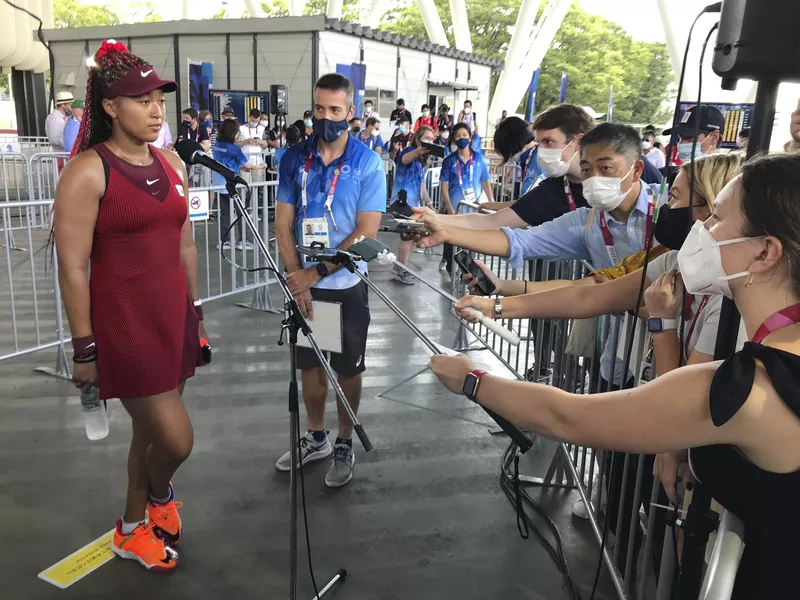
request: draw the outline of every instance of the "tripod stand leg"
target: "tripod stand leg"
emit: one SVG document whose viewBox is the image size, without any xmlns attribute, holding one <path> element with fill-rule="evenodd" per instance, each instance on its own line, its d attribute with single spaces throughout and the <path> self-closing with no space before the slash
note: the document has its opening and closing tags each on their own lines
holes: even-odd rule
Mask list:
<svg viewBox="0 0 800 600">
<path fill-rule="evenodd" d="M 344 569 L 339 569 L 332 579 L 319 591 L 319 595 L 314 596 L 313 600 L 319 600 L 325 596 L 336 584 L 344 580 L 347 576 L 347 571 Z"/>
</svg>

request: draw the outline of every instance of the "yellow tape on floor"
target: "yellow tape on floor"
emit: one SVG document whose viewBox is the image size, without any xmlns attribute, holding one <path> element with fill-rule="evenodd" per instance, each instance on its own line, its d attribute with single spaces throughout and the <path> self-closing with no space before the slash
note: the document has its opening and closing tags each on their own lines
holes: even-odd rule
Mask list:
<svg viewBox="0 0 800 600">
<path fill-rule="evenodd" d="M 111 552 L 111 543 L 114 533 L 113 529 L 105 534 L 38 574 L 39 578 L 60 588 L 65 589 L 92 572 L 116 556 Z"/>
</svg>

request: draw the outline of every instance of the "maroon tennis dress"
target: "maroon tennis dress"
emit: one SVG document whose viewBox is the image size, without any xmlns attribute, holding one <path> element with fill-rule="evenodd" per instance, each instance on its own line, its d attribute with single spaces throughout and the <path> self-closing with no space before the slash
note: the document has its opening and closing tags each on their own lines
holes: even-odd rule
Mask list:
<svg viewBox="0 0 800 600">
<path fill-rule="evenodd" d="M 98 385 L 101 398 L 133 398 L 149 396 L 175 389 L 180 382 L 192 376 L 199 359 L 199 321 L 189 296 L 180 252 L 182 227 L 187 217 L 188 209 L 180 176 L 156 148 L 150 147 L 153 162 L 146 166 L 136 166 L 120 159 L 102 143 L 92 147 L 101 156 L 107 176 L 107 189 L 100 203 L 94 235 L 90 272 L 91 318 L 97 347 Z"/>
</svg>

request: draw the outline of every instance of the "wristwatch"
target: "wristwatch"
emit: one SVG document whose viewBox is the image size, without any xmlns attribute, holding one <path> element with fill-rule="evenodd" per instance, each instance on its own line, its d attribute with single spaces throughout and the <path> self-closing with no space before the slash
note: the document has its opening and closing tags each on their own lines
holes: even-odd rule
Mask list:
<svg viewBox="0 0 800 600">
<path fill-rule="evenodd" d="M 474 402 L 477 402 L 476 398 L 480 382 L 481 377 L 488 373 L 484 370 L 476 369 L 467 374 L 463 386 L 462 390 L 465 396 Z"/>
<path fill-rule="evenodd" d="M 657 333 L 677 329 L 678 319 L 649 318 L 647 322 L 648 331 L 651 333 Z"/>
<path fill-rule="evenodd" d="M 316 270 L 322 279 L 329 275 L 329 272 L 327 267 L 323 262 L 319 262 L 316 266 Z"/>
<path fill-rule="evenodd" d="M 502 307 L 501 298 L 500 300 L 499 298 L 495 300 L 494 309 L 494 313 L 495 317 L 493 318 L 501 318 L 502 316 Z"/>
</svg>

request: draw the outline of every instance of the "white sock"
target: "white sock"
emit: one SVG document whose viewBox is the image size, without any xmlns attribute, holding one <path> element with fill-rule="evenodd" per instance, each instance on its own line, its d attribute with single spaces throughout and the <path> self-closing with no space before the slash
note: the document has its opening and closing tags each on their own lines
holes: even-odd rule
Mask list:
<svg viewBox="0 0 800 600">
<path fill-rule="evenodd" d="M 122 535 L 128 535 L 132 533 L 139 525 L 145 523 L 145 520 L 129 523 L 122 519 L 121 527 L 120 527 Z"/>
<path fill-rule="evenodd" d="M 168 494 L 165 498 L 162 499 L 156 498 L 151 494 L 148 495 L 149 500 L 153 503 L 161 504 L 165 504 L 169 502 L 172 496 L 172 494 Z"/>
</svg>

